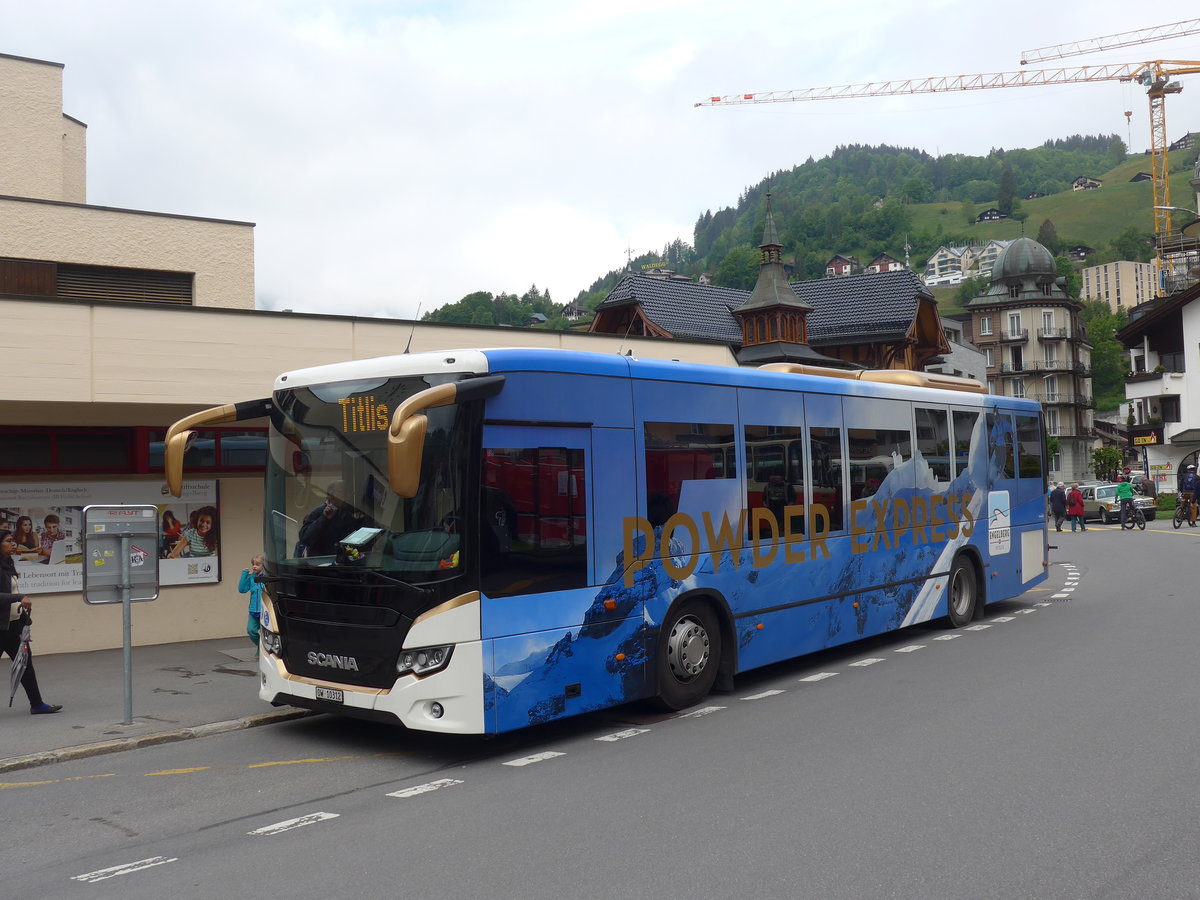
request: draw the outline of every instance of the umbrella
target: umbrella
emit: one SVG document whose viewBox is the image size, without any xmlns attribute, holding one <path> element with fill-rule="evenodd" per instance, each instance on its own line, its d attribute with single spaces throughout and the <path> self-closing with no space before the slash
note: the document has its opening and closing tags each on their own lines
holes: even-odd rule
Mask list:
<svg viewBox="0 0 1200 900">
<path fill-rule="evenodd" d="M 13 657 L 10 679 L 10 692 L 9 707 L 11 707 L 18 687 L 22 679 L 29 662 L 31 654 L 30 647 L 30 629 L 31 621 L 27 613 L 23 613 L 19 621 L 23 625 L 18 648 Z"/>
</svg>

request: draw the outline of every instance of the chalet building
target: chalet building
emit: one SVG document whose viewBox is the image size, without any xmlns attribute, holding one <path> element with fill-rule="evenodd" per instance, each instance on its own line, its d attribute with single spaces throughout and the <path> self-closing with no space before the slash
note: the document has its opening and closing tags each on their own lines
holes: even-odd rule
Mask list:
<svg viewBox="0 0 1200 900">
<path fill-rule="evenodd" d="M 1097 189 L 1102 186 L 1102 180 L 1088 176 L 1079 176 L 1072 181 L 1072 190 L 1075 191 Z"/>
<path fill-rule="evenodd" d="M 1073 261 L 1079 262 L 1083 261 L 1089 256 L 1096 252 L 1095 248 L 1084 245 L 1076 245 L 1066 249 L 1066 255 Z"/>
<path fill-rule="evenodd" d="M 1129 324 L 1115 335 L 1129 352 L 1129 374 L 1126 378 L 1125 394 L 1135 422 L 1128 428 L 1130 440 L 1156 477 L 1156 488 L 1177 491 L 1178 480 L 1188 465 L 1200 462 L 1200 299 L 1200 284 L 1194 284 L 1186 290 L 1131 310 Z"/>
<path fill-rule="evenodd" d="M 965 304 L 972 315 L 971 332 L 985 359 L 989 391 L 1000 395 L 1033 398 L 1042 402 L 1048 435 L 1059 438 L 1059 451 L 1049 464 L 1052 476 L 1061 480 L 1083 480 L 1090 464 L 1094 403 L 1091 386 L 1091 346 L 1087 340 L 1086 329 L 1078 315 L 1082 305 L 1067 294 L 1052 255 L 1044 246 L 1026 236 L 1012 241 L 997 257 L 988 291 Z"/>
<path fill-rule="evenodd" d="M 920 278 L 908 269 L 789 283 L 779 257 L 782 251 L 768 204 L 758 282 L 752 292 L 698 284 L 656 281 L 639 274 L 627 274 L 598 306 L 590 331 L 600 333 L 722 342 L 730 346 L 739 365 L 759 365 L 769 362 L 796 362 L 847 368 L 889 368 L 923 370 L 929 362 L 951 351 L 932 295 Z"/>
<path fill-rule="evenodd" d="M 574 303 L 566 303 L 562 309 L 562 317 L 569 321 L 574 322 L 586 316 L 589 312 L 586 308 Z"/>
<path fill-rule="evenodd" d="M 998 221 L 1009 217 L 997 208 L 993 207 L 981 212 L 977 217 L 976 222 Z"/>
<path fill-rule="evenodd" d="M 825 271 L 827 277 L 838 277 L 851 275 L 855 273 L 859 265 L 857 260 L 853 257 L 848 257 L 840 255 L 836 255 L 827 262 Z"/>
<path fill-rule="evenodd" d="M 1193 149 L 1200 144 L 1200 133 L 1194 132 L 1188 132 L 1180 138 L 1169 145 L 1168 150 L 1171 151 L 1189 149 Z"/>
<path fill-rule="evenodd" d="M 869 274 L 874 273 L 893 271 L 897 271 L 905 268 L 904 263 L 892 257 L 888 254 L 884 253 L 876 257 L 866 266 L 864 271 Z"/>
<path fill-rule="evenodd" d="M 1031 200 L 1047 196 L 1048 194 L 1044 192 L 1032 191 L 1023 196 L 1023 200 Z"/>
<path fill-rule="evenodd" d="M 1153 179 L 1151 173 L 1143 172 L 1139 172 L 1129 180 L 1131 183 L 1142 182 L 1151 182 Z"/>
</svg>

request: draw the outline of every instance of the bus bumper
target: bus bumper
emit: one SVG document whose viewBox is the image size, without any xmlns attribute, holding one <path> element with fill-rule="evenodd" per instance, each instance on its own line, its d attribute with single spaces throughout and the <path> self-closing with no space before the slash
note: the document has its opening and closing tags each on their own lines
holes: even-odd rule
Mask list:
<svg viewBox="0 0 1200 900">
<path fill-rule="evenodd" d="M 280 658 L 267 653 L 261 654 L 259 698 L 274 705 L 291 705 L 339 715 L 375 720 L 397 722 L 413 730 L 462 734 L 484 734 L 484 709 L 483 644 L 480 640 L 455 644 L 449 664 L 438 672 L 422 677 L 407 675 L 399 677 L 390 689 L 367 688 L 295 675 L 288 672 Z M 330 691 L 341 692 L 341 700 L 328 699 Z"/>
</svg>

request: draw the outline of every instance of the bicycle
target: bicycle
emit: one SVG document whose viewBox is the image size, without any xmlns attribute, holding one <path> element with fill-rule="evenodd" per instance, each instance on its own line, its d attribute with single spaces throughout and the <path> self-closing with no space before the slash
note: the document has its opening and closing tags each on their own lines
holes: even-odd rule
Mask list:
<svg viewBox="0 0 1200 900">
<path fill-rule="evenodd" d="M 1177 506 L 1173 520 L 1173 527 L 1178 530 L 1186 518 L 1190 527 L 1196 527 L 1196 515 L 1193 509 L 1188 509 L 1195 506 L 1195 501 L 1188 502 L 1181 498 L 1177 500 Z"/>
<path fill-rule="evenodd" d="M 1122 527 L 1127 530 L 1132 530 L 1135 526 L 1143 531 L 1146 526 L 1146 520 L 1142 509 L 1131 504 L 1131 509 L 1127 510 L 1124 519 L 1121 523 Z"/>
</svg>

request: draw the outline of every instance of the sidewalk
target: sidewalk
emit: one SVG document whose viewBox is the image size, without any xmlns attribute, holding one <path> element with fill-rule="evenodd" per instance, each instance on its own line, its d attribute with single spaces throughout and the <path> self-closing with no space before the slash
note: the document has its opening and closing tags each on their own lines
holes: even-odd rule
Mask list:
<svg viewBox="0 0 1200 900">
<path fill-rule="evenodd" d="M 252 644 L 245 637 L 158 645 L 132 648 L 133 725 L 124 725 L 124 666 L 122 649 L 39 656 L 34 638 L 34 663 L 44 700 L 65 707 L 56 715 L 31 716 L 25 692 L 19 686 L 11 708 L 0 701 L 0 773 L 61 761 L 223 732 L 309 715 L 309 711 L 288 707 L 273 708 L 258 698 L 257 662 Z M 7 676 L 9 659 L 4 655 L 0 671 Z M 7 690 L 8 677 L 1 680 Z"/>
</svg>

